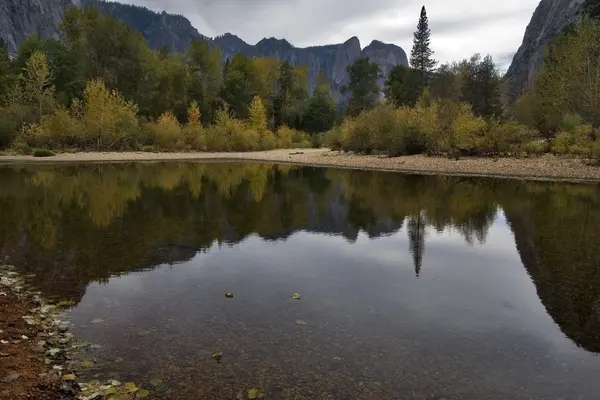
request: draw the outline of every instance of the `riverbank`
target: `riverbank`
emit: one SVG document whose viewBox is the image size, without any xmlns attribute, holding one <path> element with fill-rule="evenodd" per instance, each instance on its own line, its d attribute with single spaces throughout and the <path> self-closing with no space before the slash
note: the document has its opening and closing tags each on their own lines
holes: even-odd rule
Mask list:
<svg viewBox="0 0 600 400">
<path fill-rule="evenodd" d="M 11 279 L 2 273 L 0 284 L 0 399 L 19 400 L 23 399 L 50 400 L 67 400 L 74 399 L 73 395 L 65 392 L 61 381 L 57 376 L 48 374 L 48 367 L 44 361 L 43 353 L 39 351 L 41 341 L 45 341 L 48 334 L 41 325 L 29 325 L 23 317 L 31 314 L 31 310 L 39 306 L 30 295 L 23 295 L 14 291 L 14 285 L 8 284 Z"/>
<path fill-rule="evenodd" d="M 77 340 L 69 330 L 68 311 L 73 304 L 69 301 L 61 301 L 55 304 L 46 302 L 12 266 L 0 265 L 0 400 L 106 400 L 110 398 L 126 400 L 135 400 L 145 398 L 150 394 L 148 390 L 140 388 L 133 382 L 122 383 L 114 379 L 102 382 L 98 380 L 84 382 L 79 378 L 88 376 L 91 368 L 97 364 L 97 360 L 87 358 L 84 349 L 92 346 L 88 343 Z"/>
<path fill-rule="evenodd" d="M 456 160 L 440 157 L 431 157 L 420 155 L 389 158 L 375 155 L 361 155 L 342 153 L 325 149 L 283 149 L 269 151 L 230 153 L 165 153 L 121 152 L 103 153 L 97 152 L 63 153 L 52 157 L 38 158 L 31 156 L 0 156 L 0 164 L 51 163 L 97 163 L 142 162 L 193 161 L 247 161 L 289 163 L 304 165 L 391 171 L 422 174 L 476 176 L 498 177 L 535 180 L 587 182 L 600 182 L 600 167 L 591 166 L 578 159 L 557 157 L 549 155 L 533 158 L 471 158 L 467 157 Z"/>
</svg>

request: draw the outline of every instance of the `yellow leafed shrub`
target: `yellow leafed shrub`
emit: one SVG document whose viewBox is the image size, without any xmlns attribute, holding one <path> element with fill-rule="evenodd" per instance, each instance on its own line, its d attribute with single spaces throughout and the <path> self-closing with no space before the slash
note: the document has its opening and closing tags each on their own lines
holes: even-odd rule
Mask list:
<svg viewBox="0 0 600 400">
<path fill-rule="evenodd" d="M 170 150 L 182 149 L 184 144 L 181 127 L 174 115 L 170 112 L 164 112 L 152 127 L 154 132 L 155 142 L 161 149 Z"/>
</svg>

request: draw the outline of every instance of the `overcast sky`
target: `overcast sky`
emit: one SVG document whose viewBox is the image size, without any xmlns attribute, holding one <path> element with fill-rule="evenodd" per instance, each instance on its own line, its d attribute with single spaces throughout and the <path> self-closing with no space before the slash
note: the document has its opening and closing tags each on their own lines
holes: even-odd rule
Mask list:
<svg viewBox="0 0 600 400">
<path fill-rule="evenodd" d="M 426 5 L 432 33 L 432 45 L 437 59 L 443 62 L 467 58 L 475 53 L 492 54 L 501 69 L 505 69 L 520 44 L 527 25 L 539 0 L 430 0 L 426 2 L 422 0 L 120 0 L 124 2 L 145 6 L 153 10 L 181 14 L 187 17 L 201 34 L 213 37 L 230 31 L 253 45 L 264 37 L 285 38 L 298 47 L 336 43 L 342 42 L 356 35 L 364 48 L 374 39 L 399 45 L 409 54 L 412 43 L 412 38 L 422 5 Z"/>
</svg>

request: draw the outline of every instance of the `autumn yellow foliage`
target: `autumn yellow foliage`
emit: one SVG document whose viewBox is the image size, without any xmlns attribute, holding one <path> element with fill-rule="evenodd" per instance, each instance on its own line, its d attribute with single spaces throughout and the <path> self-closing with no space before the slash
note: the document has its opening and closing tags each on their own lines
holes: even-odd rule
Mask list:
<svg viewBox="0 0 600 400">
<path fill-rule="evenodd" d="M 500 123 L 489 123 L 473 114 L 468 104 L 449 100 L 434 100 L 426 102 L 418 102 L 415 107 L 395 107 L 389 103 L 381 104 L 371 110 L 363 112 L 356 117 L 346 119 L 338 126 L 328 133 L 325 144 L 334 149 L 367 153 L 375 152 L 386 153 L 391 156 L 424 153 L 457 157 L 462 154 L 476 155 L 520 153 L 523 143 L 531 141 L 536 135 L 535 131 L 513 122 Z"/>
</svg>

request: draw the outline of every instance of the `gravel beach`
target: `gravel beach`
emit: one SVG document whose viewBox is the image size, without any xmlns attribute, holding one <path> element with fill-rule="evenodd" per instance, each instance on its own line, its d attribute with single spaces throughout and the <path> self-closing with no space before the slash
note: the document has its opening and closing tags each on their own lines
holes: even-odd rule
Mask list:
<svg viewBox="0 0 600 400">
<path fill-rule="evenodd" d="M 396 157 L 392 158 L 374 155 L 361 155 L 342 153 L 325 149 L 280 149 L 271 151 L 230 153 L 185 153 L 101 152 L 62 153 L 53 157 L 43 158 L 35 158 L 31 156 L 0 156 L 0 164 L 49 163 L 94 163 L 139 162 L 192 161 L 254 161 L 288 163 L 306 165 L 392 171 L 425 174 L 479 176 L 488 176 L 535 180 L 569 181 L 582 182 L 600 182 L 600 167 L 591 166 L 578 159 L 557 157 L 550 155 L 533 158 L 461 158 L 459 161 L 441 157 L 430 157 L 422 155 Z"/>
</svg>

